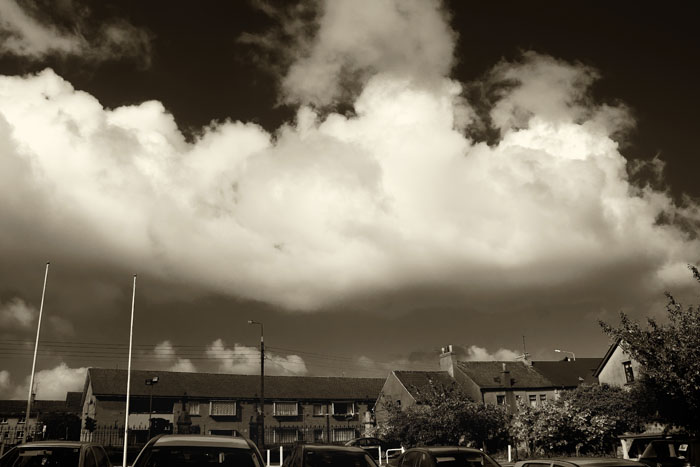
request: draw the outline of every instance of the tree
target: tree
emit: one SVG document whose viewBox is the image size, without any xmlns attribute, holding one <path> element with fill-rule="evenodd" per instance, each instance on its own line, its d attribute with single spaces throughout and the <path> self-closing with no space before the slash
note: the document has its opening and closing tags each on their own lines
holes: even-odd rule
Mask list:
<svg viewBox="0 0 700 467">
<path fill-rule="evenodd" d="M 574 390 L 562 393 L 560 398 L 534 407 L 521 402 L 511 424 L 511 434 L 517 441 L 525 443 L 532 454 L 608 454 L 614 451 L 619 442 L 617 437 L 624 432 L 638 430 L 643 424 L 643 419 L 638 415 L 635 398 L 629 398 L 629 393 L 623 389 L 604 385 L 583 385 Z"/>
<path fill-rule="evenodd" d="M 651 318 L 647 318 L 647 326 L 643 327 L 623 313 L 620 314 L 620 324 L 616 328 L 600 321 L 604 331 L 613 338 L 620 339 L 620 345 L 633 359 L 640 363 L 642 374 L 639 382 L 641 386 L 640 391 L 649 400 L 653 401 L 656 417 L 658 421 L 682 428 L 694 435 L 700 434 L 700 306 L 684 306 L 666 291 L 668 301 L 666 308 L 667 322 L 662 324 Z M 694 278 L 700 283 L 700 273 L 696 266 L 689 266 Z"/>
<path fill-rule="evenodd" d="M 46 413 L 40 415 L 40 423 L 46 427 L 44 434 L 45 439 L 66 440 L 80 440 L 81 418 L 74 414 L 64 413 Z"/>
<path fill-rule="evenodd" d="M 507 439 L 508 416 L 504 408 L 472 402 L 461 390 L 454 386 L 431 385 L 422 395 L 415 405 L 403 409 L 399 406 L 390 402 L 384 403 L 388 414 L 388 421 L 381 434 L 388 440 L 397 441 L 407 447 L 419 445 L 454 445 L 471 442 L 475 446 L 481 447 L 487 445 L 493 450 L 502 447 Z"/>
</svg>

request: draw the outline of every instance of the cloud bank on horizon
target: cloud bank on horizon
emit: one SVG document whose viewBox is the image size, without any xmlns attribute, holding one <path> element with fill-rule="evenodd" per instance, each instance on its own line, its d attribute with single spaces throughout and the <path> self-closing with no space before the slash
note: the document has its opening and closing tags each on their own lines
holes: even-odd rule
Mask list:
<svg viewBox="0 0 700 467">
<path fill-rule="evenodd" d="M 409 305 L 445 300 L 481 309 L 528 294 L 537 302 L 557 293 L 578 302 L 598 293 L 614 295 L 621 303 L 691 282 L 685 264 L 697 261 L 700 242 L 674 221 L 699 222 L 698 205 L 676 205 L 667 193 L 630 183 L 620 143 L 633 120 L 625 106 L 596 103 L 589 91 L 598 74 L 586 66 L 527 51 L 518 61 L 497 63 L 481 84 L 497 91 L 486 115 L 464 97 L 464 84 L 450 78 L 457 37 L 440 2 L 384 0 L 359 7 L 349 0 L 328 3 L 316 17 L 316 33 L 288 50 L 293 62 L 280 81 L 284 100 L 298 104 L 297 119 L 271 134 L 255 124 L 237 121 L 214 122 L 189 143 L 164 105 L 156 100 L 110 110 L 48 69 L 31 76 L 0 76 L 0 220 L 0 255 L 17 268 L 46 258 L 85 269 L 104 268 L 155 276 L 162 280 L 302 311 L 348 306 L 382 307 L 384 297 Z M 501 139 L 491 145 L 469 134 L 486 125 L 498 131 Z M 350 98 L 354 114 L 340 114 L 327 109 Z M 30 41 L 31 34 L 16 28 L 17 40 Z"/>
</svg>

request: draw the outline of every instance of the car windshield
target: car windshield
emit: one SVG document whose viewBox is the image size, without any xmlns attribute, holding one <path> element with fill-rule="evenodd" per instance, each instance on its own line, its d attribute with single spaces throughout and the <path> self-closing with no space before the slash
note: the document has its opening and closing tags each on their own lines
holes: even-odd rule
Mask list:
<svg viewBox="0 0 700 467">
<path fill-rule="evenodd" d="M 499 465 L 485 456 L 477 453 L 464 453 L 456 452 L 454 453 L 441 453 L 435 456 L 439 467 L 500 467 Z"/>
<path fill-rule="evenodd" d="M 170 467 L 212 465 L 243 467 L 261 467 L 257 459 L 252 451 L 245 449 L 225 447 L 207 446 L 164 446 L 162 447 L 154 446 L 151 450 L 148 457 L 142 465 L 149 467 Z"/>
<path fill-rule="evenodd" d="M 63 466 L 67 467 L 72 466 L 78 467 L 80 459 L 80 448 L 76 447 L 37 447 L 35 448 L 28 448 L 20 449 L 18 459 L 14 462 L 13 467 L 55 466 L 59 467 Z"/>
<path fill-rule="evenodd" d="M 309 467 L 376 467 L 376 463 L 365 453 L 361 452 L 339 451 L 328 451 L 324 450 L 314 451 L 306 451 L 304 466 Z"/>
</svg>

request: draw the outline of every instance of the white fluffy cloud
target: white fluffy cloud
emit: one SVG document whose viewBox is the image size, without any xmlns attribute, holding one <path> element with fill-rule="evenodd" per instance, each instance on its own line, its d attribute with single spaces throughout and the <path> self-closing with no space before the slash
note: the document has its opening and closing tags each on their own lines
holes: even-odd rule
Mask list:
<svg viewBox="0 0 700 467">
<path fill-rule="evenodd" d="M 671 223 L 658 223 L 658 218 L 699 220 L 697 205 L 681 210 L 666 193 L 630 185 L 617 137 L 632 121 L 624 108 L 595 104 L 588 91 L 597 74 L 583 66 L 528 52 L 517 62 L 498 64 L 488 79 L 502 89 L 489 115 L 502 137 L 492 145 L 464 136 L 470 108 L 461 93 L 461 84 L 448 79 L 455 38 L 435 2 L 371 2 L 379 18 L 387 17 L 387 31 L 402 32 L 402 41 L 385 40 L 383 29 L 359 7 L 348 13 L 348 2 L 331 2 L 320 17 L 319 32 L 295 66 L 331 70 L 307 81 L 297 95 L 336 95 L 338 71 L 347 66 L 363 72 L 353 116 L 319 114 L 308 107 L 300 106 L 296 120 L 273 135 L 253 124 L 229 121 L 211 125 L 195 142 L 187 142 L 170 113 L 157 101 L 105 110 L 93 96 L 75 89 L 49 69 L 29 77 L 0 77 L 0 219 L 0 254 L 9 259 L 47 247 L 63 261 L 150 274 L 166 280 L 300 310 L 330 308 L 337 304 L 382 304 L 381 297 L 402 298 L 411 306 L 426 294 L 430 304 L 443 299 L 477 308 L 494 308 L 501 300 L 547 302 L 556 294 L 577 302 L 614 296 L 618 304 L 677 285 L 678 271 L 697 259 L 700 244 Z M 369 36 L 355 44 L 348 37 L 361 37 Z"/>
<path fill-rule="evenodd" d="M 233 348 L 226 347 L 222 339 L 217 339 L 207 348 L 206 355 L 213 361 L 218 362 L 218 372 L 238 374 L 260 374 L 260 354 L 259 349 L 238 344 L 234 344 Z M 308 371 L 304 360 L 296 355 L 281 356 L 267 351 L 265 355 L 265 375 L 280 375 L 295 376 L 305 375 Z"/>
<path fill-rule="evenodd" d="M 65 400 L 67 391 L 82 391 L 84 386 L 87 372 L 87 368 L 83 367 L 79 368 L 70 368 L 67 364 L 63 362 L 54 368 L 37 371 L 35 375 L 34 384 L 36 399 L 49 400 Z M 24 384 L 16 388 L 14 398 L 19 399 L 26 398 L 28 393 L 29 381 L 29 375 Z"/>
<path fill-rule="evenodd" d="M 502 348 L 492 353 L 491 353 L 485 348 L 473 345 L 466 349 L 466 355 L 463 359 L 467 361 L 514 361 L 522 354 L 511 350 Z"/>
<path fill-rule="evenodd" d="M 283 88 L 289 101 L 324 105 L 333 103 L 344 96 L 347 85 L 357 81 L 363 83 L 374 74 L 385 73 L 404 79 L 408 78 L 421 82 L 439 80 L 448 74 L 452 65 L 455 34 L 447 25 L 446 15 L 438 0 L 342 0 L 322 3 L 316 36 L 309 42 L 301 41 L 291 53 L 297 57 L 283 80 Z"/>
<path fill-rule="evenodd" d="M 155 346 L 153 354 L 158 360 L 158 366 L 165 364 L 168 366 L 166 371 L 185 372 L 195 372 L 197 371 L 195 366 L 189 358 L 182 358 L 178 356 L 176 351 L 170 342 L 166 340 Z"/>
<path fill-rule="evenodd" d="M 10 387 L 11 384 L 10 375 L 9 371 L 5 370 L 0 370 L 0 394 L 4 394 Z"/>
<path fill-rule="evenodd" d="M 0 325 L 4 328 L 31 328 L 34 323 L 35 318 L 38 314 L 36 310 L 27 304 L 22 300 L 18 298 L 14 298 L 5 303 L 0 303 Z"/>
<path fill-rule="evenodd" d="M 53 10 L 62 10 L 63 15 L 73 20 L 72 30 L 63 30 L 54 25 L 41 22 L 27 10 L 27 2 L 22 6 L 15 0 L 0 0 L 0 32 L 2 36 L 0 43 L 0 53 L 9 54 L 37 59 L 51 54 L 83 56 L 92 60 L 102 61 L 118 57 L 138 57 L 143 60 L 148 58 L 150 46 L 150 39 L 147 33 L 126 22 L 116 20 L 102 25 L 93 31 L 94 25 L 90 24 L 92 20 L 86 13 L 90 11 L 83 5 L 78 5 L 71 2 L 64 2 Z"/>
</svg>

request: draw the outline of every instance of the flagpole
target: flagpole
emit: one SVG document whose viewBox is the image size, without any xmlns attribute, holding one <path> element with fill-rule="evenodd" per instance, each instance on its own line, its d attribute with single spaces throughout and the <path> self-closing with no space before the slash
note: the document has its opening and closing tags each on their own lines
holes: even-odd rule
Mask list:
<svg viewBox="0 0 700 467">
<path fill-rule="evenodd" d="M 135 301 L 136 280 L 137 276 L 134 273 L 133 280 L 132 305 L 131 308 L 130 334 L 129 339 L 129 350 L 128 361 L 127 380 L 126 401 L 125 418 L 124 435 L 123 458 L 122 466 L 127 467 L 127 455 L 128 433 L 129 406 L 130 394 L 130 387 L 132 350 L 133 334 L 134 309 Z"/>
<path fill-rule="evenodd" d="M 50 263 L 46 263 L 45 275 L 40 306 L 36 337 L 30 381 L 25 420 L 25 427 L 22 439 L 22 443 L 26 443 L 27 434 L 29 427 L 29 423 L 33 389 L 36 364 L 42 317 L 48 272 Z"/>
</svg>

